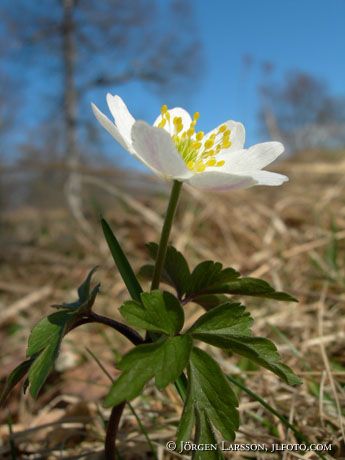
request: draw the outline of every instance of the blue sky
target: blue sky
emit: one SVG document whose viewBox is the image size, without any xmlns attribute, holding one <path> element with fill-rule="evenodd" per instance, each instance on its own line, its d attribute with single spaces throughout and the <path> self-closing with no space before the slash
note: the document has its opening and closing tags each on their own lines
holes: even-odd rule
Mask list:
<svg viewBox="0 0 345 460">
<path fill-rule="evenodd" d="M 191 0 L 194 7 L 196 27 L 202 44 L 205 64 L 200 71 L 200 77 L 189 93 L 176 95 L 176 105 L 182 106 L 191 112 L 199 111 L 201 115 L 197 127 L 205 132 L 228 119 L 241 120 L 246 127 L 248 145 L 265 140 L 258 122 L 258 114 L 260 103 L 257 89 L 263 78 L 262 63 L 270 61 L 274 66 L 273 78 L 281 82 L 287 72 L 296 70 L 306 72 L 324 80 L 334 95 L 345 96 L 345 0 Z M 40 58 L 38 54 L 32 57 L 28 54 L 22 63 L 27 63 L 30 88 L 29 95 L 23 103 L 24 108 L 22 124 L 33 127 L 45 110 L 36 110 L 49 105 L 50 99 L 57 93 L 50 90 L 60 82 L 49 73 L 41 74 L 42 68 L 36 65 Z M 105 100 L 106 92 L 117 93 L 124 99 L 134 116 L 152 122 L 158 114 L 162 104 L 173 99 L 152 93 L 147 86 L 140 83 L 132 83 L 116 88 L 111 87 L 98 90 L 95 101 L 104 112 L 108 113 Z M 101 134 L 105 153 L 118 159 L 121 166 L 142 167 L 137 162 L 123 152 L 93 118 L 90 110 L 87 115 Z M 244 69 L 243 56 L 251 56 L 252 62 L 250 68 Z M 18 129 L 16 135 L 19 140 L 25 135 L 25 130 Z M 163 7 L 167 0 L 157 0 Z M 22 77 L 18 74 L 16 79 L 20 81 Z"/>
<path fill-rule="evenodd" d="M 332 93 L 345 95 L 345 0 L 248 0 L 194 0 L 196 20 L 200 36 L 204 49 L 205 67 L 195 91 L 185 97 L 184 105 L 187 110 L 200 112 L 199 128 L 205 131 L 228 119 L 240 120 L 245 124 L 247 131 L 247 145 L 263 140 L 258 124 L 259 99 L 257 93 L 257 87 L 262 79 L 261 63 L 268 60 L 274 64 L 274 75 L 279 81 L 286 72 L 297 70 L 305 71 L 323 79 L 329 86 Z M 133 84 L 121 88 L 120 93 L 133 113 L 152 122 L 165 101 L 163 96 L 157 97 L 139 84 Z M 243 66 L 243 55 L 251 55 L 253 61 L 250 69 L 245 73 Z M 105 102 L 100 102 L 101 109 L 106 110 Z"/>
</svg>

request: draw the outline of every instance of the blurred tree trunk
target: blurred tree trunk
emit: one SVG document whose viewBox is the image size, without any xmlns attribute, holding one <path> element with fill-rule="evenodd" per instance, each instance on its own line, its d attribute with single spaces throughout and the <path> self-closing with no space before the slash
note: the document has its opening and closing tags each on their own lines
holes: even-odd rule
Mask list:
<svg viewBox="0 0 345 460">
<path fill-rule="evenodd" d="M 62 48 L 64 81 L 63 92 L 64 106 L 63 115 L 65 127 L 65 150 L 66 160 L 69 167 L 69 172 L 65 187 L 65 191 L 68 204 L 72 213 L 86 232 L 90 234 L 91 228 L 84 217 L 82 209 L 82 188 L 81 177 L 78 169 L 80 165 L 80 155 L 77 138 L 77 109 L 78 105 L 77 96 L 77 90 L 75 82 L 75 65 L 76 57 L 75 34 L 75 26 L 73 16 L 76 0 L 61 0 L 63 12 L 62 27 Z"/>
</svg>

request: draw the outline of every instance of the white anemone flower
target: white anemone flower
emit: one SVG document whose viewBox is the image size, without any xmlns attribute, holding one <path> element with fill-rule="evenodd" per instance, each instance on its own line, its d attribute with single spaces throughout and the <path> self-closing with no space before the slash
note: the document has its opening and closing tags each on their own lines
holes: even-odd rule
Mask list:
<svg viewBox="0 0 345 460">
<path fill-rule="evenodd" d="M 196 126 L 199 116 L 198 112 L 191 118 L 188 112 L 181 108 L 168 109 L 166 105 L 162 106 L 161 113 L 152 126 L 141 120 L 136 121 L 133 117 L 122 99 L 116 95 L 107 94 L 107 102 L 114 121 L 110 120 L 92 103 L 93 112 L 100 123 L 115 139 L 124 148 L 156 173 L 162 177 L 188 183 L 196 188 L 220 191 L 238 188 L 246 188 L 256 185 L 278 186 L 289 179 L 285 176 L 262 169 L 276 159 L 285 150 L 280 142 L 267 142 L 254 145 L 248 149 L 244 149 L 245 135 L 244 126 L 239 122 L 229 120 L 206 134 L 202 131 L 196 131 Z"/>
</svg>

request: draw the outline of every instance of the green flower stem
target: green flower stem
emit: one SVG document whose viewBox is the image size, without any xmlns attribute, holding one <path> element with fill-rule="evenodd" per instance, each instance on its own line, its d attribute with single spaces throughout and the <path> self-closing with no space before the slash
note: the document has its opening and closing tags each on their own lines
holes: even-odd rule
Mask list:
<svg viewBox="0 0 345 460">
<path fill-rule="evenodd" d="M 173 183 L 168 206 L 161 234 L 159 245 L 153 277 L 151 286 L 151 290 L 158 289 L 165 260 L 169 238 L 180 194 L 182 187 L 182 182 L 176 181 L 176 179 Z M 175 386 L 182 399 L 185 401 L 187 389 L 187 380 L 186 375 L 182 374 L 176 381 Z M 151 333 L 148 338 L 152 339 Z"/>
<path fill-rule="evenodd" d="M 164 264 L 171 229 L 181 190 L 182 186 L 182 182 L 176 181 L 176 179 L 173 183 L 168 206 L 165 219 L 162 230 L 154 272 L 151 286 L 151 290 L 157 289 L 160 283 L 161 275 Z"/>
</svg>

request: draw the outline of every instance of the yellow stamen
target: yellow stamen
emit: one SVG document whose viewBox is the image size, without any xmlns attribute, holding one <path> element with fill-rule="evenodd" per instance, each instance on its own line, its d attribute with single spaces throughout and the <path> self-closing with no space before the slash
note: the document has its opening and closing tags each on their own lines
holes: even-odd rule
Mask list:
<svg viewBox="0 0 345 460">
<path fill-rule="evenodd" d="M 197 162 L 195 166 L 195 170 L 198 172 L 202 172 L 206 169 L 206 165 L 200 161 L 201 162 Z"/>
<path fill-rule="evenodd" d="M 195 112 L 189 126 L 184 125 L 181 117 L 178 116 L 172 117 L 166 105 L 161 106 L 161 119 L 158 125 L 159 128 L 164 128 L 168 122 L 169 124 L 172 139 L 175 144 L 178 151 L 186 164 L 187 168 L 196 173 L 201 173 L 208 167 L 220 167 L 225 164 L 225 160 L 217 161 L 217 156 L 222 150 L 227 149 L 232 145 L 230 138 L 231 131 L 226 124 L 220 126 L 204 139 L 205 135 L 203 131 L 196 132 L 196 126 L 200 116 L 199 112 Z M 172 118 L 172 125 L 169 123 Z"/>
<path fill-rule="evenodd" d="M 207 149 L 211 148 L 214 144 L 214 140 L 212 139 L 208 139 L 205 143 L 205 145 L 204 143 L 206 149 Z"/>
</svg>

